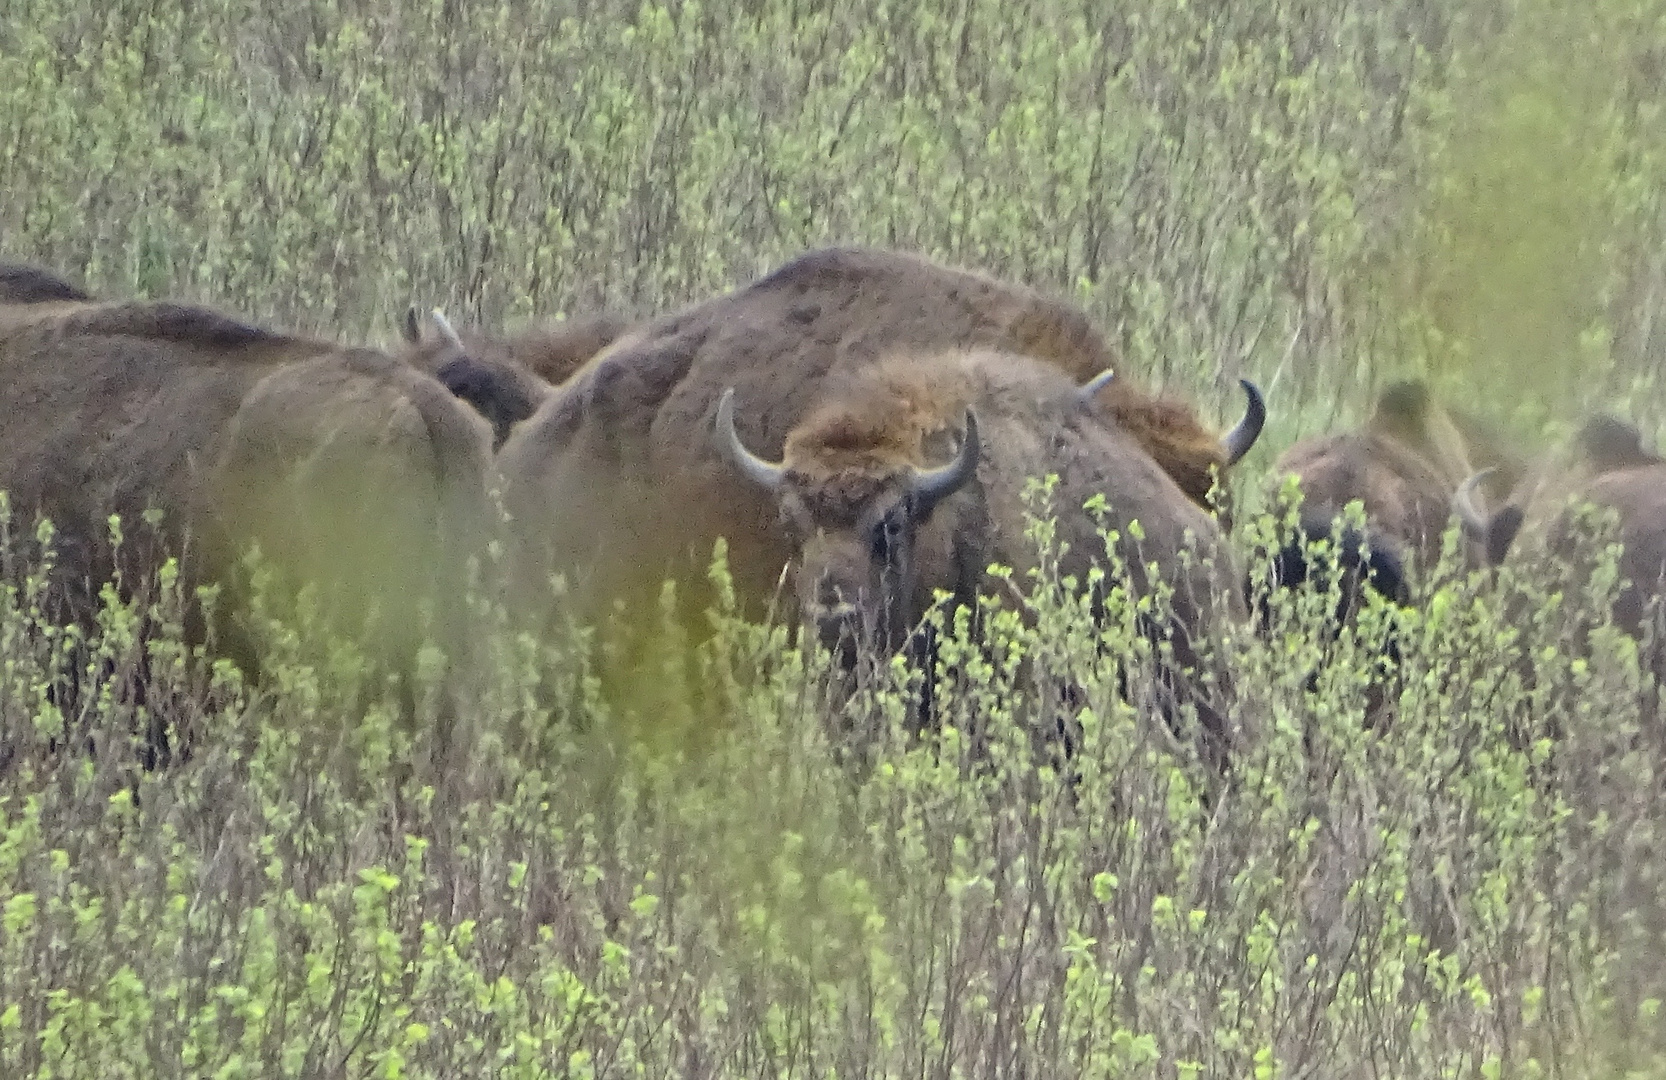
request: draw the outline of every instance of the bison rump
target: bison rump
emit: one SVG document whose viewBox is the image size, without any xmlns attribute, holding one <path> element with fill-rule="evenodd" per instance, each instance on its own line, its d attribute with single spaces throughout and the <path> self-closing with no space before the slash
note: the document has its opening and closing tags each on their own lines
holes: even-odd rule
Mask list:
<svg viewBox="0 0 1666 1080">
<path fill-rule="evenodd" d="M 212 500 L 216 535 L 240 551 L 253 544 L 292 584 L 317 583 L 330 607 L 361 630 L 374 621 L 373 651 L 405 656 L 432 629 L 451 650 L 462 647 L 456 622 L 462 599 L 464 559 L 478 549 L 489 523 L 486 487 L 489 447 L 485 425 L 431 379 L 377 352 L 357 351 L 290 364 L 266 376 L 250 391 L 227 430 L 224 454 L 215 471 Z"/>
</svg>

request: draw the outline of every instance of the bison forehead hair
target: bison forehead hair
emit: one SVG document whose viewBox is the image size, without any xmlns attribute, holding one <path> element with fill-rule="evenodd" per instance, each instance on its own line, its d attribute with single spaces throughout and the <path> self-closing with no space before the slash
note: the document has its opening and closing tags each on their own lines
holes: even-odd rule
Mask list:
<svg viewBox="0 0 1666 1080">
<path fill-rule="evenodd" d="M 1117 424 L 1143 446 L 1195 504 L 1207 506 L 1218 470 L 1223 472 L 1228 462 L 1219 436 L 1206 428 L 1189 406 L 1171 399 L 1152 396 L 1119 379 L 1101 397 Z"/>
<path fill-rule="evenodd" d="M 844 386 L 808 414 L 786 438 L 785 464 L 793 471 L 818 480 L 852 472 L 880 479 L 924 460 L 936 447 L 934 438 L 959 425 L 972 396 L 968 367 L 977 357 L 970 354 L 947 354 L 927 359 L 898 357 L 884 362 Z"/>
<path fill-rule="evenodd" d="M 799 497 L 812 518 L 826 526 L 836 528 L 852 528 L 859 524 L 865 508 L 874 502 L 891 484 L 895 473 L 877 475 L 868 471 L 852 468 L 812 478 L 803 474 L 789 471 Z"/>
</svg>

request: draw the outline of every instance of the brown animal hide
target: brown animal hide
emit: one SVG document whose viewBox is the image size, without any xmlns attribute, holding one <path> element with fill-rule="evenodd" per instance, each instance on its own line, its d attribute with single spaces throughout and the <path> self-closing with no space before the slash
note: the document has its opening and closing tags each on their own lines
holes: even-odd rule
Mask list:
<svg viewBox="0 0 1666 1080">
<path fill-rule="evenodd" d="M 28 265 L 0 263 L 0 304 L 26 304 L 87 301 L 92 298 L 83 290 L 54 273 Z"/>
<path fill-rule="evenodd" d="M 1201 444 L 1177 410 L 1149 423 L 1122 422 L 1145 398 L 1108 387 L 1095 399 L 1079 390 L 1108 367 L 1111 353 L 1081 313 L 1033 292 L 896 253 L 838 249 L 811 253 L 744 288 L 651 322 L 588 363 L 509 437 L 498 456 L 522 580 L 514 593 L 537 609 L 551 572 L 565 572 L 582 619 L 623 597 L 646 602 L 670 572 L 696 611 L 707 601 L 703 569 L 721 536 L 742 607 L 756 615 L 775 599 L 785 571 L 795 608 L 862 609 L 879 638 L 893 643 L 938 586 L 962 598 L 990 584 L 984 573 L 990 559 L 1029 566 L 1021 495 L 1026 479 L 1052 472 L 1061 477 L 1054 505 L 1078 580 L 1103 543 L 1081 503 L 1095 494 L 1108 502 L 1108 528 L 1139 519 L 1145 538 L 1132 562 L 1137 588 L 1150 561 L 1181 577 L 1182 621 L 1199 630 L 1220 602 L 1236 608 L 1239 595 L 1215 574 L 1226 566 L 1219 526 L 1153 454 L 1151 441 Z M 968 406 L 974 416 L 980 450 L 974 475 L 923 513 L 913 506 L 901 512 L 912 532 L 908 565 L 893 565 L 890 527 L 919 475 L 950 467 L 969 440 Z M 755 462 L 744 470 L 719 438 L 719 404 L 730 389 L 734 437 Z M 1213 572 L 1178 568 L 1186 535 L 1216 558 Z M 776 490 L 758 481 L 783 471 L 793 479 Z M 820 587 L 829 577 L 843 579 L 849 595 Z M 1134 554 L 1132 535 L 1123 529 L 1124 554 Z"/>
<path fill-rule="evenodd" d="M 529 327 L 505 337 L 474 331 L 456 332 L 438 311 L 429 318 L 426 330 L 414 307 L 409 310 L 402 328 L 409 363 L 434 377 L 488 420 L 494 430 L 494 448 L 501 446 L 514 426 L 529 417 L 544 400 L 583 364 L 621 338 L 631 325 L 626 319 L 608 314 L 585 316 Z"/>
<path fill-rule="evenodd" d="M 237 560 L 254 543 L 291 582 L 316 581 L 327 607 L 350 620 L 379 607 L 394 652 L 407 649 L 423 608 L 445 607 L 461 581 L 456 561 L 475 544 L 487 522 L 484 490 L 489 448 L 486 426 L 433 380 L 385 354 L 277 333 L 198 307 L 168 303 L 0 304 L 0 429 L 6 433 L 0 461 L 0 488 L 9 492 L 14 516 L 46 515 L 56 524 L 59 583 L 75 616 L 87 617 L 99 582 L 117 568 L 108 538 L 107 515 L 121 514 L 130 537 L 147 509 L 162 512 L 165 549 L 184 553 L 187 581 L 232 581 Z M 124 547 L 122 571 L 129 585 L 143 580 L 161 553 L 144 545 Z"/>
<path fill-rule="evenodd" d="M 1293 445 L 1276 461 L 1272 475 L 1279 481 L 1292 474 L 1300 480 L 1305 514 L 1327 531 L 1331 519 L 1353 500 L 1361 501 L 1373 544 L 1386 544 L 1396 558 L 1427 568 L 1438 559 L 1442 534 L 1451 517 L 1451 498 L 1460 483 L 1476 470 L 1491 468 L 1486 489 L 1489 497 L 1502 498 L 1522 473 L 1522 461 L 1480 421 L 1442 406 L 1421 381 L 1395 383 L 1382 392 L 1371 417 L 1360 430 L 1312 438 Z"/>
<path fill-rule="evenodd" d="M 1571 563 L 1581 556 L 1582 539 L 1574 529 L 1576 515 L 1583 504 L 1613 512 L 1617 517 L 1622 554 L 1619 567 L 1625 579 L 1614 607 L 1615 622 L 1633 634 L 1640 634 L 1648 606 L 1659 600 L 1666 585 L 1666 458 L 1643 445 L 1641 433 L 1634 425 L 1609 414 L 1590 416 L 1569 446 L 1543 456 L 1506 504 L 1489 515 L 1470 501 L 1473 484 L 1466 485 L 1454 503 L 1467 531 L 1489 566 L 1501 564 L 1512 549 L 1529 548 Z"/>
<path fill-rule="evenodd" d="M 557 567 L 580 561 L 601 536 L 622 535 L 645 560 L 654 546 L 706 547 L 719 531 L 728 532 L 737 563 L 763 567 L 775 560 L 773 508 L 755 492 L 736 495 L 708 435 L 722 389 L 737 389 L 739 431 L 746 446 L 766 458 L 780 458 L 789 431 L 839 382 L 893 354 L 961 349 L 994 349 L 1044 362 L 1077 386 L 1104 372 L 1115 358 L 1082 312 L 1030 290 L 909 255 L 862 249 L 829 249 L 809 253 L 737 291 L 642 325 L 586 364 L 508 440 L 501 451 L 527 535 L 552 548 Z M 1219 446 L 1180 406 L 1155 404 L 1120 377 L 1097 395 L 1123 427 L 1178 479 L 1192 501 L 1201 504 L 1206 494 L 1201 478 L 1222 460 Z M 707 495 L 691 501 L 700 517 L 679 523 L 673 537 L 647 517 L 647 495 L 623 498 L 621 492 L 671 484 Z"/>
</svg>

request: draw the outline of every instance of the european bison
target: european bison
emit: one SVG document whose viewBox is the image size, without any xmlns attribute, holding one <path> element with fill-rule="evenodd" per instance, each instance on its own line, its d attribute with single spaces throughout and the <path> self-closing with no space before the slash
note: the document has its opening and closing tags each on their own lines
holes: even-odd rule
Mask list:
<svg viewBox="0 0 1666 1080">
<path fill-rule="evenodd" d="M 187 581 L 233 581 L 236 561 L 254 543 L 289 580 L 317 582 L 329 611 L 351 619 L 379 608 L 386 650 L 408 658 L 428 604 L 443 618 L 461 579 L 453 574 L 489 524 L 486 488 L 490 438 L 485 423 L 432 379 L 383 353 L 276 333 L 200 307 L 161 302 L 0 305 L 0 490 L 8 491 L 14 515 L 46 515 L 55 523 L 59 584 L 75 616 L 87 617 L 99 582 L 119 567 L 108 539 L 107 515 L 120 514 L 131 538 L 146 510 L 161 511 L 166 545 L 185 554 Z M 156 554 L 128 545 L 119 568 L 130 585 L 154 571 Z"/>
<path fill-rule="evenodd" d="M 0 263 L 0 304 L 31 304 L 61 302 L 82 302 L 92 299 L 86 292 L 52 272 L 28 265 Z"/>
<path fill-rule="evenodd" d="M 1476 504 L 1472 495 L 1484 478 L 1480 473 L 1467 479 L 1454 495 L 1453 506 L 1486 565 L 1498 565 L 1524 541 L 1561 558 L 1572 558 L 1579 540 L 1573 530 L 1578 505 L 1587 503 L 1616 513 L 1623 552 L 1619 567 L 1625 579 L 1612 610 L 1616 624 L 1635 635 L 1640 634 L 1650 606 L 1662 597 L 1666 581 L 1666 458 L 1644 446 L 1637 427 L 1611 414 L 1598 414 L 1587 419 L 1566 452 L 1545 457 L 1504 505 L 1490 514 Z"/>
<path fill-rule="evenodd" d="M 1438 560 L 1442 535 L 1451 516 L 1451 495 L 1456 486 L 1477 469 L 1488 468 L 1487 495 L 1501 499 L 1522 473 L 1523 463 L 1485 424 L 1473 417 L 1441 405 L 1421 380 L 1394 382 L 1381 393 L 1371 416 L 1362 430 L 1307 439 L 1289 448 L 1274 465 L 1274 477 L 1297 477 L 1302 495 L 1297 536 L 1275 556 L 1273 586 L 1295 586 L 1309 580 L 1308 548 L 1312 542 L 1331 538 L 1342 509 L 1355 499 L 1362 504 L 1367 533 L 1344 529 L 1336 565 L 1346 577 L 1342 600 L 1345 610 L 1357 603 L 1362 583 L 1400 604 L 1410 603 L 1412 591 L 1406 568 L 1409 562 L 1426 569 Z"/>
<path fill-rule="evenodd" d="M 513 426 L 529 417 L 550 393 L 586 362 L 621 338 L 632 324 L 611 314 L 594 315 L 526 328 L 505 338 L 474 332 L 461 336 L 438 309 L 430 314 L 426 328 L 413 306 L 407 312 L 401 333 L 408 348 L 407 361 L 436 378 L 489 421 L 494 431 L 494 450 L 502 445 Z"/>
<path fill-rule="evenodd" d="M 1056 506 L 1075 570 L 1104 549 L 1081 505 L 1092 494 L 1107 498 L 1111 528 L 1140 519 L 1144 554 L 1129 560 L 1137 581 L 1151 560 L 1168 565 L 1190 535 L 1224 567 L 1220 527 L 1204 509 L 1214 472 L 1242 456 L 1258 432 L 1261 411 L 1255 394 L 1251 417 L 1224 440 L 1208 434 L 1187 409 L 1150 399 L 1121 378 L 1106 379 L 1110 350 L 1079 311 L 1027 290 L 902 254 L 834 248 L 810 253 L 735 292 L 659 318 L 587 365 L 511 435 L 497 457 L 527 579 L 518 593 L 532 596 L 553 569 L 575 571 L 579 611 L 598 612 L 623 593 L 649 596 L 668 571 L 698 589 L 715 541 L 725 537 L 737 595 L 754 610 L 769 602 L 790 567 L 801 613 L 829 637 L 853 629 L 892 645 L 908 633 L 935 587 L 965 598 L 986 585 L 989 560 L 1027 565 L 1020 490 L 1025 479 L 1054 471 L 1062 477 Z M 1236 595 L 1189 567 L 1179 570 L 1183 607 Z M 1133 533 L 1123 528 L 1123 554 L 1133 555 Z"/>
<path fill-rule="evenodd" d="M 736 491 L 736 478 L 709 437 L 722 390 L 733 386 L 741 403 L 741 435 L 751 451 L 771 460 L 781 457 L 789 432 L 855 375 L 891 356 L 986 350 L 1024 356 L 1053 368 L 1071 385 L 1086 386 L 1111 367 L 1111 350 L 1080 311 L 1028 289 L 895 252 L 835 248 L 807 253 L 744 288 L 650 322 L 587 363 L 507 439 L 498 456 L 519 537 L 543 549 L 542 566 L 559 569 L 585 564 L 606 545 L 632 570 L 690 550 L 705 558 L 718 535 L 728 535 L 732 561 L 748 596 L 772 592 L 786 554 L 773 502 L 756 489 Z M 1196 506 L 1207 506 L 1215 473 L 1244 455 L 1259 433 L 1263 409 L 1251 386 L 1251 414 L 1224 439 L 1210 434 L 1187 408 L 1145 395 L 1125 377 L 1095 383 L 1094 405 L 1153 458 Z M 660 499 L 676 504 L 673 529 L 658 520 Z"/>
<path fill-rule="evenodd" d="M 1058 541 L 1067 548 L 1060 569 L 1080 581 L 1103 553 L 1100 525 L 1120 532 L 1121 552 L 1138 592 L 1148 587 L 1147 566 L 1170 566 L 1180 551 L 1197 546 L 1222 570 L 1228 565 L 1219 526 L 1188 498 L 1135 438 L 1096 409 L 1092 383 L 1079 388 L 1055 368 L 1022 356 L 986 350 L 959 350 L 938 354 L 902 353 L 854 374 L 837 390 L 832 390 L 790 430 L 781 462 L 767 461 L 747 448 L 736 427 L 736 390 L 725 388 L 714 421 L 714 443 L 734 470 L 776 506 L 781 558 L 770 560 L 775 574 L 791 565 L 799 612 L 829 646 L 868 640 L 894 650 L 913 629 L 939 589 L 966 603 L 997 584 L 985 574 L 991 562 L 1024 570 L 1035 565 L 1025 533 L 1024 485 L 1034 477 L 1057 474 Z M 1183 606 L 1209 605 L 1220 590 L 1201 567 L 1177 574 Z M 1102 523 L 1081 508 L 1094 496 L 1106 499 L 1107 513 Z M 725 492 L 724 501 L 733 506 L 737 492 Z"/>
</svg>

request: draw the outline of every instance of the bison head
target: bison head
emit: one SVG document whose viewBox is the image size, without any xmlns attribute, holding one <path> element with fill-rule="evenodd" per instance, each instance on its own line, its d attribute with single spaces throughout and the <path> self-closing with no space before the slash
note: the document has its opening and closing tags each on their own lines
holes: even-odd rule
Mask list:
<svg viewBox="0 0 1666 1080">
<path fill-rule="evenodd" d="M 1488 467 L 1472 474 L 1458 487 L 1451 500 L 1452 509 L 1460 524 L 1464 538 L 1484 566 L 1496 566 L 1502 562 L 1525 520 L 1523 508 L 1507 504 L 1494 513 L 1486 513 L 1476 502 L 1477 489 L 1496 471 L 1496 467 Z"/>
<path fill-rule="evenodd" d="M 1560 475 L 1552 480 L 1550 491 L 1573 487 L 1588 488 L 1609 474 L 1666 463 L 1659 454 L 1644 447 L 1642 433 L 1634 424 L 1611 414 L 1601 413 L 1589 416 L 1576 433 L 1569 452 L 1559 462 Z M 1503 561 L 1526 521 L 1528 507 L 1523 504 L 1533 497 L 1531 492 L 1512 495 L 1509 501 L 1490 514 L 1475 502 L 1476 490 L 1498 469 L 1490 467 L 1472 474 L 1459 486 L 1452 499 L 1452 507 L 1461 524 L 1466 538 L 1479 552 L 1484 565 L 1497 565 Z"/>
<path fill-rule="evenodd" d="M 407 359 L 433 376 L 455 396 L 469 405 L 493 426 L 493 450 L 500 449 L 514 426 L 529 417 L 536 410 L 549 386 L 514 362 L 502 340 L 494 341 L 476 334 L 470 344 L 465 342 L 439 308 L 430 313 L 429 331 L 425 332 L 413 305 L 408 310 L 400 332 L 414 353 Z"/>
<path fill-rule="evenodd" d="M 904 461 L 884 463 L 876 456 L 796 455 L 790 441 L 787 459 L 779 464 L 764 460 L 743 446 L 734 425 L 734 389 L 725 389 L 717 411 L 715 435 L 720 453 L 742 474 L 774 496 L 797 551 L 795 582 L 801 615 L 828 647 L 846 651 L 859 642 L 870 642 L 888 649 L 897 649 L 922 614 L 920 598 L 931 582 L 924 581 L 915 551 L 920 530 L 938 506 L 975 476 L 981 452 L 975 412 L 967 408 L 963 435 L 951 461 L 933 466 Z"/>
</svg>

